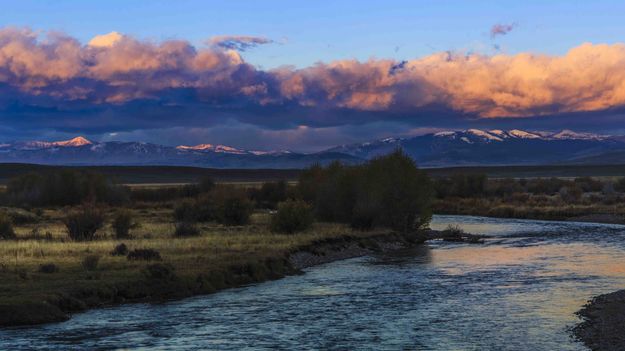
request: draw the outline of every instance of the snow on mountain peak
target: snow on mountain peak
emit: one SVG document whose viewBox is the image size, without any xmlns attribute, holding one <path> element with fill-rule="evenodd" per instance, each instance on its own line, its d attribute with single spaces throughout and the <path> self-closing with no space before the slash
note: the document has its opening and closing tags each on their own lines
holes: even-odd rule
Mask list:
<svg viewBox="0 0 625 351">
<path fill-rule="evenodd" d="M 509 131 L 508 130 L 508 134 L 514 137 L 524 139 L 534 139 L 541 138 L 541 136 L 536 134 L 530 133 L 522 130 L 514 129 Z"/>
<path fill-rule="evenodd" d="M 599 139 L 604 139 L 605 137 L 601 135 L 590 133 L 585 133 L 575 132 L 571 130 L 566 129 L 550 136 L 553 139 L 582 139 L 586 140 Z"/>
<path fill-rule="evenodd" d="M 175 148 L 179 150 L 202 151 L 211 151 L 220 153 L 243 154 L 247 153 L 246 151 L 223 145 L 203 144 L 192 146 L 180 145 Z"/>
<path fill-rule="evenodd" d="M 184 150 L 212 150 L 214 149 L 214 145 L 210 144 L 200 144 L 193 146 L 181 145 L 176 147 L 177 149 Z"/>
<path fill-rule="evenodd" d="M 488 140 L 501 141 L 503 141 L 504 140 L 497 136 L 496 136 L 484 131 L 477 129 L 468 129 L 467 132 L 476 136 L 484 138 Z"/>
<path fill-rule="evenodd" d="M 60 141 L 52 142 L 51 144 L 55 146 L 75 147 L 87 145 L 91 145 L 93 143 L 92 142 L 85 138 L 81 136 L 79 136 L 72 139 L 64 141 Z"/>
</svg>

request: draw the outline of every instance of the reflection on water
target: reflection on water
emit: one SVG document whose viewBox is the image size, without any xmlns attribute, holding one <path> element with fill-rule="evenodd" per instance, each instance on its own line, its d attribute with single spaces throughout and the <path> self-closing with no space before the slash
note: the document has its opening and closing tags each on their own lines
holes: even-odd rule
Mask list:
<svg viewBox="0 0 625 351">
<path fill-rule="evenodd" d="M 326 349 L 349 350 L 353 349 L 484 350 L 584 350 L 583 346 L 571 339 L 567 329 L 578 322 L 574 313 L 591 296 L 625 287 L 625 226 L 493 219 L 473 217 L 436 216 L 432 227 L 440 229 L 451 223 L 458 224 L 468 232 L 492 235 L 483 246 L 437 241 L 415 249 L 402 251 L 389 255 L 341 261 L 308 270 L 307 274 L 216 294 L 159 305 L 138 304 L 86 312 L 65 323 L 0 331 L 0 349 L 186 349 Z"/>
</svg>

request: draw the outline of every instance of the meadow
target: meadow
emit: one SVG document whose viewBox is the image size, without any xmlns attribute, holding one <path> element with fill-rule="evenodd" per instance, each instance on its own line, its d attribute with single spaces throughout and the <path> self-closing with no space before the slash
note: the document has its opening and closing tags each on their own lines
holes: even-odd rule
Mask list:
<svg viewBox="0 0 625 351">
<path fill-rule="evenodd" d="M 157 301 L 213 292 L 223 289 L 299 273 L 290 256 L 305 251 L 318 256 L 326 255 L 321 246 L 331 244 L 339 251 L 354 246 L 376 250 L 382 237 L 417 244 L 424 240 L 421 230 L 429 223 L 431 195 L 429 180 L 405 155 L 396 153 L 361 166 L 351 167 L 336 164 L 326 167 L 317 166 L 302 172 L 296 184 L 283 181 L 252 183 L 243 181 L 219 183 L 205 176 L 190 184 L 130 187 L 114 183 L 103 174 L 77 169 L 52 169 L 47 172 L 22 174 L 12 178 L 0 195 L 0 200 L 5 206 L 0 209 L 0 325 L 6 326 L 43 323 L 67 319 L 71 313 L 105 305 L 142 301 Z"/>
</svg>

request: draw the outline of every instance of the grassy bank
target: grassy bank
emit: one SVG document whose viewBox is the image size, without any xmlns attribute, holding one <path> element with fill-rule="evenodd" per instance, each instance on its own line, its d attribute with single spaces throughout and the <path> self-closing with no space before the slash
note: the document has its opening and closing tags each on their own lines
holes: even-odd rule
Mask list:
<svg viewBox="0 0 625 351">
<path fill-rule="evenodd" d="M 277 278 L 298 272 L 288 259 L 292 253 L 304 250 L 313 251 L 322 244 L 334 242 L 344 246 L 348 243 L 375 248 L 377 244 L 372 238 L 384 235 L 385 231 L 358 232 L 339 224 L 318 223 L 311 229 L 296 235 L 274 234 L 267 229 L 268 214 L 258 212 L 253 215 L 251 225 L 227 227 L 209 223 L 199 225 L 200 235 L 183 238 L 173 237 L 174 227 L 171 220 L 171 209 L 158 207 L 131 210 L 142 225 L 132 231 L 132 239 L 114 240 L 112 228 L 108 225 L 98 232 L 98 239 L 90 242 L 76 242 L 68 240 L 61 221 L 65 211 L 61 209 L 46 209 L 36 223 L 15 226 L 17 240 L 2 241 L 0 252 L 0 325 L 23 325 L 65 320 L 70 313 L 104 305 L 138 301 L 155 301 L 208 293 L 230 287 Z M 115 256 L 110 253 L 123 242 L 129 250 L 149 248 L 158 251 L 161 260 L 130 260 L 124 255 Z M 86 257 L 98 257 L 97 267 L 85 267 Z M 106 216 L 112 217 L 112 208 Z M 55 269 L 46 269 L 51 263 Z"/>
<path fill-rule="evenodd" d="M 469 175 L 459 174 L 451 177 L 437 179 L 435 183 L 437 197 L 433 205 L 434 212 L 440 214 L 472 215 L 493 217 L 550 220 L 569 220 L 625 224 L 625 178 L 599 178 L 581 177 L 575 178 L 491 179 L 483 175 Z"/>
<path fill-rule="evenodd" d="M 468 215 L 490 217 L 546 220 L 575 221 L 582 221 L 604 223 L 625 224 L 625 203 L 612 204 L 608 205 L 600 203 L 567 203 L 556 199 L 551 202 L 536 203 L 530 200 L 522 201 L 500 198 L 448 198 L 435 201 L 434 206 L 434 212 L 438 214 Z"/>
</svg>

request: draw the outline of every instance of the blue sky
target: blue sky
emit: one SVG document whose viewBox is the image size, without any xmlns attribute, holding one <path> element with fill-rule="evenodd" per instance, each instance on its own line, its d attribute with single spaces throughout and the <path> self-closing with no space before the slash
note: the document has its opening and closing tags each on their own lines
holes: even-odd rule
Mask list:
<svg viewBox="0 0 625 351">
<path fill-rule="evenodd" d="M 516 128 L 538 130 L 571 129 L 625 135 L 625 25 L 622 21 L 625 2 L 609 1 L 193 1 L 43 1 L 0 1 L 0 140 L 65 138 L 80 134 L 96 140 L 139 140 L 170 144 L 217 143 L 252 149 L 287 149 L 312 151 L 339 144 L 392 136 L 411 135 L 452 128 Z M 102 37 L 106 45 L 89 44 L 92 38 L 112 32 L 121 33 Z M 498 35 L 491 35 L 494 28 L 503 29 Z"/>
<path fill-rule="evenodd" d="M 529 51 L 550 54 L 561 54 L 583 42 L 604 43 L 621 42 L 625 36 L 625 28 L 622 24 L 625 2 L 619 1 L 408 1 L 344 1 L 194 1 L 190 0 L 168 1 L 123 1 L 119 0 L 99 1 L 84 1 L 22 0 L 6 2 L 0 13 L 0 25 L 25 26 L 40 30 L 61 30 L 85 42 L 94 36 L 115 31 L 150 40 L 184 39 L 201 46 L 207 38 L 217 35 L 248 35 L 268 37 L 279 43 L 262 47 L 245 53 L 246 61 L 267 68 L 285 65 L 307 66 L 319 61 L 354 58 L 364 60 L 370 57 L 408 59 L 446 50 L 470 51 L 493 53 L 493 43 L 499 44 L 503 52 L 512 53 Z M 515 23 L 517 27 L 509 34 L 492 40 L 488 31 L 495 23 Z"/>
</svg>

